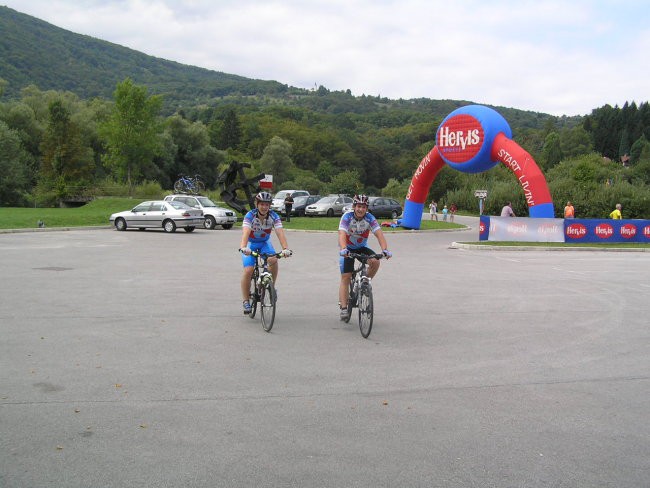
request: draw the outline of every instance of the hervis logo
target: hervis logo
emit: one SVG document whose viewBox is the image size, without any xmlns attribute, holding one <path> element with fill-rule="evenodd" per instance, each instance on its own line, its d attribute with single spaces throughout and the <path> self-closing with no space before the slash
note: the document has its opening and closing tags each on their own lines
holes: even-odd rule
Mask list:
<svg viewBox="0 0 650 488">
<path fill-rule="evenodd" d="M 463 163 L 469 161 L 476 156 L 481 149 L 484 141 L 484 131 L 482 125 L 476 118 L 471 115 L 465 114 L 460 114 L 449 118 L 445 122 L 438 130 L 436 139 L 436 144 L 443 157 L 451 163 Z"/>
<path fill-rule="evenodd" d="M 566 227 L 565 234 L 568 237 L 572 239 L 580 239 L 584 238 L 587 234 L 587 227 L 582 224 L 577 223 L 573 223 Z"/>
<path fill-rule="evenodd" d="M 484 222 L 481 221 L 479 224 L 479 233 L 480 235 L 484 235 L 486 233 L 487 229 L 487 228 Z M 650 226 L 649 227 L 650 229 Z"/>
<path fill-rule="evenodd" d="M 636 234 L 637 233 L 637 229 L 635 225 L 631 224 L 624 224 L 620 229 L 620 235 L 624 238 L 629 239 L 633 238 Z"/>
<path fill-rule="evenodd" d="M 613 236 L 614 231 L 613 227 L 609 224 L 605 223 L 601 223 L 595 227 L 594 232 L 596 236 L 602 239 L 607 239 Z"/>
<path fill-rule="evenodd" d="M 650 239 L 650 225 L 646 226 L 645 226 L 643 230 L 643 236 L 649 239 Z"/>
</svg>

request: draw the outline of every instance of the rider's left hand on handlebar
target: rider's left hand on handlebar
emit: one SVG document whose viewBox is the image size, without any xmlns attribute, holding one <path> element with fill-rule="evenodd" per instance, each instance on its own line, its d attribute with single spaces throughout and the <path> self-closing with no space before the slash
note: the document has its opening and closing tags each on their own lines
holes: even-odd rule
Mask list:
<svg viewBox="0 0 650 488">
<path fill-rule="evenodd" d="M 292 255 L 294 253 L 289 249 L 283 249 L 281 253 L 283 257 L 288 257 Z"/>
<path fill-rule="evenodd" d="M 385 249 L 382 251 L 386 259 L 390 259 L 392 257 L 392 253 L 389 250 Z"/>
</svg>

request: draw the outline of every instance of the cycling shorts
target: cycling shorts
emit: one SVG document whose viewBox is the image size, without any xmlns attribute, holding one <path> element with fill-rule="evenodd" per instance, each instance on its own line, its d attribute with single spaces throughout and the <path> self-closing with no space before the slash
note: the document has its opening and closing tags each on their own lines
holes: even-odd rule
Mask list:
<svg viewBox="0 0 650 488">
<path fill-rule="evenodd" d="M 339 263 L 340 271 L 342 274 L 347 273 L 352 273 L 354 269 L 354 263 L 355 259 L 353 258 L 340 256 Z M 349 252 L 360 254 L 373 255 L 377 254 L 373 250 L 367 247 L 360 247 L 362 248 L 352 249 L 348 248 Z"/>
<path fill-rule="evenodd" d="M 276 252 L 273 246 L 269 240 L 261 242 L 250 242 L 249 240 L 248 247 L 253 251 L 258 251 L 264 254 L 273 254 Z M 242 262 L 244 267 L 254 267 L 256 259 L 254 256 L 247 256 L 242 253 Z"/>
</svg>

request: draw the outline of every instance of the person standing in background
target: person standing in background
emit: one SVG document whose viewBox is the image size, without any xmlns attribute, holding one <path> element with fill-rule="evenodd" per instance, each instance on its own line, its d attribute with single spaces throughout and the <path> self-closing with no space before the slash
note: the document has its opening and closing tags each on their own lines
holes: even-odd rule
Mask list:
<svg viewBox="0 0 650 488">
<path fill-rule="evenodd" d="M 454 222 L 454 218 L 457 211 L 457 207 L 455 203 L 452 203 L 449 210 L 450 210 L 450 222 Z"/>
<path fill-rule="evenodd" d="M 622 219 L 622 212 L 621 214 L 622 205 L 619 203 L 617 203 L 614 210 L 608 216 L 612 219 Z"/>
<path fill-rule="evenodd" d="M 284 202 L 286 217 L 286 222 L 290 222 L 290 218 L 293 204 L 294 204 L 294 201 L 291 194 L 287 194 L 286 198 L 285 198 Z"/>
<path fill-rule="evenodd" d="M 567 219 L 571 219 L 575 217 L 575 210 L 571 202 L 569 201 L 568 201 L 564 209 L 564 218 Z"/>
<path fill-rule="evenodd" d="M 502 209 L 500 217 L 514 217 L 516 216 L 512 208 L 512 206 L 511 202 L 508 202 Z"/>
<path fill-rule="evenodd" d="M 430 212 L 430 220 L 434 220 L 434 217 L 436 221 L 438 220 L 437 213 L 437 203 L 434 201 L 433 200 L 429 206 Z"/>
</svg>

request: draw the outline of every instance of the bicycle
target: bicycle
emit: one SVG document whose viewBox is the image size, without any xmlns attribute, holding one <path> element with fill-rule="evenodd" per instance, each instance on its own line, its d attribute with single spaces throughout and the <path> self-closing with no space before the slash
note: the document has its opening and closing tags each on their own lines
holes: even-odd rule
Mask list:
<svg viewBox="0 0 650 488">
<path fill-rule="evenodd" d="M 251 256 L 255 257 L 255 263 L 249 289 L 249 298 L 251 306 L 250 318 L 254 320 L 259 302 L 262 327 L 264 331 L 270 332 L 274 323 L 276 308 L 277 296 L 271 272 L 268 269 L 268 259 L 271 257 L 281 258 L 286 256 L 282 252 L 269 254 L 252 251 Z"/>
<path fill-rule="evenodd" d="M 174 184 L 174 191 L 177 193 L 196 194 L 200 194 L 204 193 L 205 189 L 205 185 L 201 180 L 198 174 L 193 177 L 183 176 L 185 175 L 180 174 L 178 180 Z"/>
<path fill-rule="evenodd" d="M 379 254 L 369 255 L 350 252 L 347 257 L 355 259 L 361 263 L 353 269 L 348 295 L 347 318 L 345 322 L 349 322 L 353 309 L 358 307 L 359 326 L 361 334 L 363 338 L 368 338 L 372 329 L 374 312 L 373 305 L 373 298 L 371 282 L 367 274 L 368 260 L 374 258 L 378 260 L 384 258 L 384 254 Z"/>
</svg>

